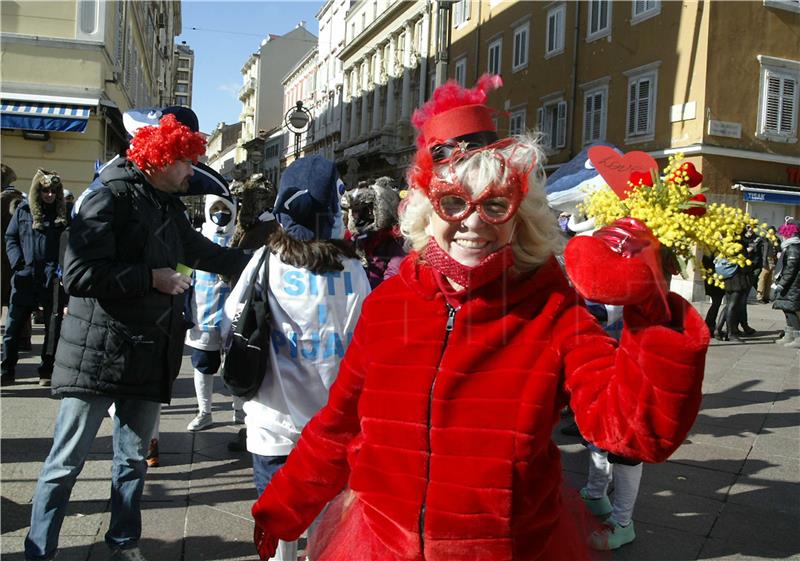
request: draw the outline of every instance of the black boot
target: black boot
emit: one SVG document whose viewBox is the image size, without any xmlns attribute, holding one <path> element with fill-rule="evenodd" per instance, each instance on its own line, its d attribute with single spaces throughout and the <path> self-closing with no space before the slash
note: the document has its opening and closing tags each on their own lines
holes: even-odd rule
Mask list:
<svg viewBox="0 0 800 561">
<path fill-rule="evenodd" d="M 14 384 L 15 380 L 15 371 L 12 369 L 2 370 L 2 374 L 0 374 L 0 386 L 8 386 Z"/>
<path fill-rule="evenodd" d="M 244 452 L 247 450 L 246 443 L 246 428 L 243 428 L 238 431 L 237 436 L 235 440 L 229 442 L 227 446 L 228 450 L 232 452 Z"/>
</svg>

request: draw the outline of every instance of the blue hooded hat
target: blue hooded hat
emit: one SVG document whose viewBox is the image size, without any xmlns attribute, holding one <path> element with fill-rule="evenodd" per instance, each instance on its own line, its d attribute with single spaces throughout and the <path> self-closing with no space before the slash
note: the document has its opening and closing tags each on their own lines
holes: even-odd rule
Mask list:
<svg viewBox="0 0 800 561">
<path fill-rule="evenodd" d="M 343 224 L 339 202 L 342 185 L 334 163 L 320 156 L 311 156 L 295 160 L 281 175 L 274 210 L 274 215 L 285 231 L 297 239 L 304 241 L 319 239 L 341 238 L 343 234 Z"/>
</svg>

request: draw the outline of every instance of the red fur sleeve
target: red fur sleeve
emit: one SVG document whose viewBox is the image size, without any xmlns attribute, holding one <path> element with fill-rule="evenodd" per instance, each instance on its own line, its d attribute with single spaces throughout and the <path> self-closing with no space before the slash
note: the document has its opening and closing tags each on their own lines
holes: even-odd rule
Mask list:
<svg viewBox="0 0 800 561">
<path fill-rule="evenodd" d="M 289 456 L 286 464 L 277 472 L 264 492 L 252 508 L 252 514 L 258 525 L 268 534 L 289 541 L 296 540 L 321 511 L 323 507 L 345 487 L 349 474 L 348 455 L 350 445 L 360 431 L 357 407 L 363 384 L 364 374 L 363 361 L 364 337 L 367 330 L 367 307 L 365 306 L 351 342 L 342 360 L 337 378 L 330 390 L 327 404 L 306 425 L 296 446 Z"/>
<path fill-rule="evenodd" d="M 606 337 L 585 310 L 575 307 L 561 318 L 559 332 L 576 332 L 568 326 L 577 326 L 577 336 L 563 338 L 560 345 L 565 367 L 565 386 L 570 394 L 570 403 L 582 435 L 595 445 L 620 455 L 653 463 L 665 461 L 682 443 L 691 427 L 699 410 L 706 352 L 710 337 L 703 320 L 690 304 L 674 293 L 669 293 L 668 298 L 674 324 L 680 326 L 678 330 L 659 325 L 649 325 L 632 309 L 625 309 L 625 326 L 617 349 L 610 338 Z"/>
</svg>

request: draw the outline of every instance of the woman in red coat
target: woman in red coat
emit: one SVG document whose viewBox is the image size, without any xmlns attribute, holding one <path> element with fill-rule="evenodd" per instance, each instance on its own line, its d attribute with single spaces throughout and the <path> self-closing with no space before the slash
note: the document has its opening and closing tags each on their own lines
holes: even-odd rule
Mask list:
<svg viewBox="0 0 800 561">
<path fill-rule="evenodd" d="M 499 84 L 499 77 L 484 76 L 472 91 L 450 82 L 434 92 L 433 99 L 415 113 L 418 151 L 408 179 L 412 187 L 400 223 L 414 251 L 402 262 L 400 274 L 384 282 L 368 298 L 326 405 L 307 425 L 293 453 L 254 506 L 255 540 L 262 560 L 272 556 L 277 539 L 295 540 L 330 502 L 308 544 L 314 560 L 482 560 L 585 559 L 589 553 L 563 498 L 560 452 L 550 438 L 561 408 L 569 402 L 583 436 L 596 445 L 623 456 L 656 463 L 665 460 L 682 442 L 698 412 L 708 333 L 703 320 L 686 301 L 667 291 L 658 258 L 658 242 L 641 223 L 620 222 L 566 248 L 567 269 L 575 285 L 591 300 L 625 304 L 625 327 L 619 344 L 605 334 L 583 305 L 554 258 L 561 236 L 545 201 L 541 146 L 531 137 L 497 140 L 492 111 L 484 105 L 487 90 Z"/>
</svg>

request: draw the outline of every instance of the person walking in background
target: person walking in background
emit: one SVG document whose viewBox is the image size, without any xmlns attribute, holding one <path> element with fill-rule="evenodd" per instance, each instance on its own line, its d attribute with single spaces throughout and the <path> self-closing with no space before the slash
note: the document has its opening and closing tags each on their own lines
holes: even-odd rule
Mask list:
<svg viewBox="0 0 800 561">
<path fill-rule="evenodd" d="M 770 240 L 767 236 L 760 237 L 760 252 L 762 256 L 762 269 L 759 275 L 757 283 L 757 300 L 762 303 L 769 303 L 771 299 L 771 287 L 774 272 L 777 262 L 777 255 L 779 244 Z M 769 227 L 768 232 L 775 234 L 775 227 Z"/>
<path fill-rule="evenodd" d="M 263 174 L 253 174 L 244 184 L 239 192 L 239 209 L 237 215 L 237 221 L 232 243 L 234 247 L 249 250 L 255 250 L 263 247 L 272 234 L 280 228 L 272 212 L 277 194 L 276 190 L 273 184 L 267 180 Z M 243 452 L 247 450 L 247 427 L 240 428 L 235 439 L 229 442 L 227 447 L 230 452 Z M 234 276 L 231 280 L 231 285 L 237 285 L 238 278 Z"/>
<path fill-rule="evenodd" d="M 221 362 L 221 343 L 220 328 L 223 316 L 223 308 L 230 291 L 230 284 L 217 274 L 194 270 L 194 280 L 190 303 L 193 326 L 187 333 L 185 343 L 190 347 L 194 378 L 194 383 L 198 405 L 198 414 L 187 426 L 187 431 L 197 431 L 209 428 L 213 423 L 212 411 L 213 375 L 218 372 Z M 236 225 L 236 204 L 232 200 L 213 195 L 206 195 L 204 207 L 205 220 L 201 228 L 201 233 L 212 242 L 223 247 L 230 247 Z M 233 423 L 244 424 L 243 400 L 233 396 Z"/>
<path fill-rule="evenodd" d="M 0 191 L 0 219 L 2 226 L 2 238 L 0 238 L 2 245 L 2 261 L 0 265 L 0 275 L 2 278 L 2 307 L 8 306 L 11 293 L 11 283 L 12 269 L 6 252 L 5 233 L 18 206 L 24 199 L 23 193 L 15 188 L 12 184 L 17 178 L 16 174 L 10 167 L 5 164 L 0 164 L 2 171 L 2 191 Z"/>
<path fill-rule="evenodd" d="M 720 321 L 717 326 L 717 339 L 742 343 L 742 335 L 753 335 L 757 332 L 749 326 L 747 314 L 747 297 L 752 287 L 752 275 L 750 266 L 739 267 L 734 264 L 728 263 L 724 265 L 730 268 L 730 274 L 723 274 L 724 280 L 725 304 Z M 743 234 L 740 242 L 746 257 L 750 257 L 747 251 L 747 242 Z M 721 271 L 718 266 L 717 272 Z"/>
<path fill-rule="evenodd" d="M 19 205 L 4 235 L 6 251 L 13 275 L 11 280 L 12 288 L 5 332 L 3 338 L 2 385 L 8 385 L 15 381 L 19 339 L 26 321 L 40 305 L 44 310 L 45 336 L 38 373 L 40 385 L 49 385 L 53 369 L 55 345 L 50 327 L 53 313 L 61 315 L 61 308 L 53 310 L 54 300 L 53 295 L 59 284 L 58 273 L 61 235 L 68 225 L 61 181 L 55 172 L 39 169 L 33 177 L 27 202 Z"/>
<path fill-rule="evenodd" d="M 716 285 L 704 281 L 704 287 L 705 295 L 711 299 L 710 305 L 706 313 L 705 322 L 711 335 L 714 336 L 717 320 L 722 302 L 725 295 L 725 289 Z M 703 255 L 702 260 L 703 267 L 713 275 L 715 268 L 713 256 Z M 722 323 L 720 323 L 720 329 L 716 329 L 716 333 L 720 334 Z"/>
<path fill-rule="evenodd" d="M 778 229 L 782 239 L 779 272 L 772 287 L 775 293 L 773 308 L 783 311 L 786 319 L 786 326 L 784 336 L 775 342 L 791 348 L 800 348 L 800 225 L 797 220 L 791 219 Z"/>
<path fill-rule="evenodd" d="M 169 403 L 181 362 L 185 332 L 183 292 L 190 286 L 190 279 L 176 271 L 178 263 L 231 276 L 241 271 L 250 257 L 243 252 L 217 246 L 192 229 L 177 194 L 188 191 L 193 162 L 205 153 L 205 140 L 198 130 L 197 116 L 188 108 L 175 108 L 147 113 L 159 119 L 154 125 L 136 129 L 126 158 L 119 158 L 102 169 L 85 196 L 71 224 L 63 277 L 70 299 L 53 370 L 53 394 L 61 399 L 55 425 L 52 447 L 42 469 L 33 498 L 30 529 L 25 539 L 26 561 L 51 560 L 56 553 L 60 532 L 72 489 L 110 405 L 116 406 L 113 422 L 114 457 L 111 486 L 111 521 L 105 536 L 112 560 L 144 560 L 138 546 L 142 526 L 140 502 L 147 468 L 145 456 L 162 403 Z"/>
<path fill-rule="evenodd" d="M 256 395 L 245 403 L 247 431 L 247 450 L 252 454 L 254 483 L 259 497 L 295 445 L 304 426 L 328 400 L 328 391 L 336 377 L 341 359 L 350 340 L 364 300 L 371 290 L 368 279 L 351 245 L 341 239 L 344 232 L 339 203 L 338 180 L 335 164 L 319 156 L 296 159 L 281 175 L 275 214 L 281 226 L 269 235 L 265 246 L 254 255 L 224 307 L 229 321 L 240 311 L 246 287 L 252 283 L 267 290 L 271 314 L 270 366 Z M 297 561 L 297 541 L 280 542 L 275 559 L 281 561 Z M 268 259 L 268 279 L 264 278 L 260 262 L 265 251 Z"/>
</svg>

